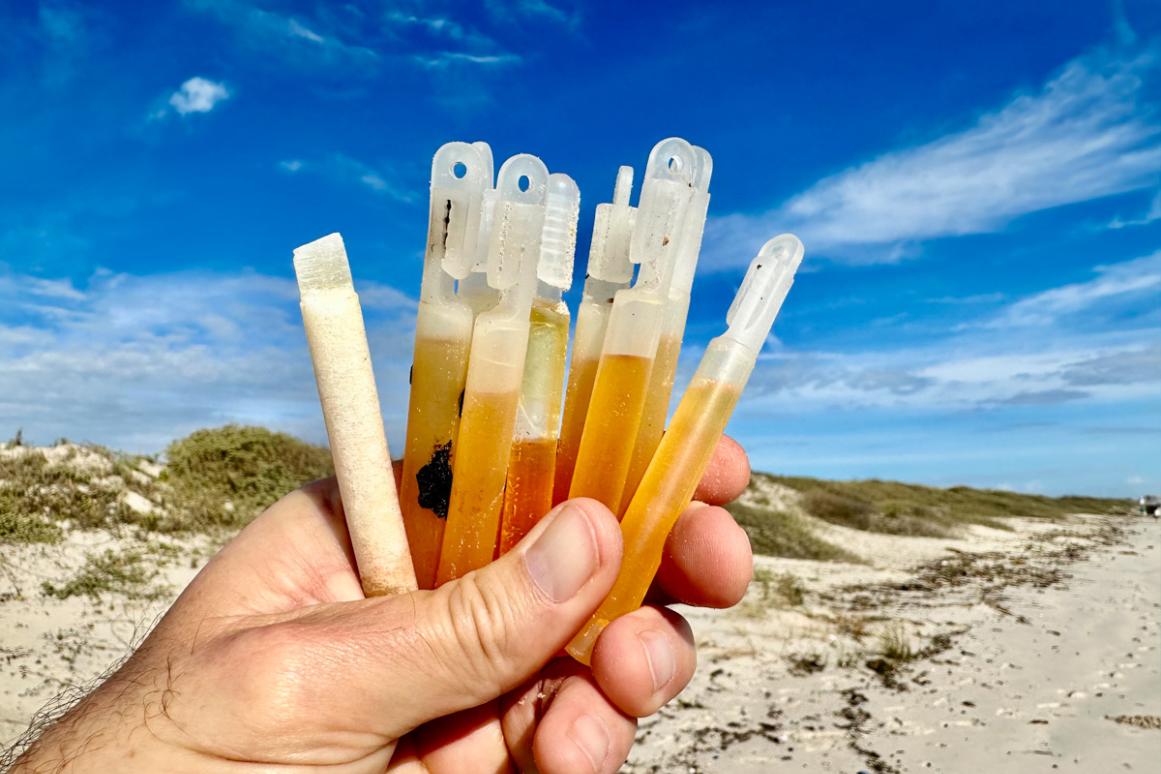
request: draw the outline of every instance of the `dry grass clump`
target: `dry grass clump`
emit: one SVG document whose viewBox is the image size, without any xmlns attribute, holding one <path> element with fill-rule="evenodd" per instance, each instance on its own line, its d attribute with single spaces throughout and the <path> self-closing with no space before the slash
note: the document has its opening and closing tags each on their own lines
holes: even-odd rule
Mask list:
<svg viewBox="0 0 1161 774">
<path fill-rule="evenodd" d="M 755 552 L 764 555 L 825 561 L 862 562 L 859 557 L 817 536 L 806 521 L 795 513 L 735 501 L 726 506 L 739 525 L 745 529 Z"/>
<path fill-rule="evenodd" d="M 146 562 L 146 554 L 140 550 L 117 552 L 110 549 L 100 554 L 89 554 L 84 565 L 76 576 L 59 585 L 46 581 L 41 584 L 43 594 L 59 599 L 65 599 L 76 596 L 86 596 L 94 600 L 107 593 L 117 593 L 134 598 L 157 598 L 169 590 L 163 587 L 149 587 L 159 573 L 153 567 L 156 563 L 153 556 Z"/>
<path fill-rule="evenodd" d="M 248 523 L 263 509 L 304 483 L 330 475 L 333 471 L 329 450 L 305 442 L 284 433 L 277 433 L 260 427 L 228 425 L 220 428 L 201 430 L 171 444 L 166 451 L 167 467 L 161 478 L 172 488 L 174 521 L 157 526 L 164 530 L 203 529 L 219 527 L 235 528 Z"/>
<path fill-rule="evenodd" d="M 768 569 L 759 567 L 755 568 L 751 584 L 760 589 L 762 603 L 776 603 L 781 606 L 792 607 L 799 607 L 804 603 L 806 588 L 797 577 L 789 573 L 775 573 Z"/>
</svg>

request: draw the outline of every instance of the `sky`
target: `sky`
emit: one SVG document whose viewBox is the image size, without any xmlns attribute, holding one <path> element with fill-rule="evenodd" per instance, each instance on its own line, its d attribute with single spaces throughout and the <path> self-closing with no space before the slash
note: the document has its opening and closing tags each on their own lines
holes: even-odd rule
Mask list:
<svg viewBox="0 0 1161 774">
<path fill-rule="evenodd" d="M 527 151 L 576 179 L 583 194 L 576 274 L 582 278 L 594 206 L 610 199 L 618 164 L 642 170 L 653 143 L 681 135 L 713 154 L 712 198 L 680 373 L 687 377 L 706 342 L 723 329 L 724 312 L 750 258 L 770 235 L 793 230 L 806 243 L 806 260 L 729 430 L 748 448 L 756 469 L 788 474 L 973 485 L 1027 492 L 1129 495 L 1161 490 L 1161 6 L 1152 1 L 1024 3 L 992 2 L 606 3 L 558 0 L 470 3 L 186 0 L 140 3 L 10 0 L 0 4 L 0 431 L 45 444 L 62 437 L 152 454 L 196 428 L 235 422 L 263 424 L 318 442 L 325 439 L 293 282 L 291 249 L 334 230 L 343 234 L 364 306 L 390 440 L 401 449 L 432 153 L 447 140 L 489 141 L 498 160 Z"/>
</svg>

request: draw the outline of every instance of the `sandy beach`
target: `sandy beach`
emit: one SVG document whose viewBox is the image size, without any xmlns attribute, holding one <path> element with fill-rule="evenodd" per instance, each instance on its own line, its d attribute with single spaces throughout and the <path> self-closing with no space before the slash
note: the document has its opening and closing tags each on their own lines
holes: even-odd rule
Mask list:
<svg viewBox="0 0 1161 774">
<path fill-rule="evenodd" d="M 729 611 L 688 610 L 699 644 L 699 671 L 682 697 L 642 723 L 626 772 L 764 772 L 784 770 L 849 772 L 970 771 L 1011 772 L 1155 770 L 1161 750 L 1161 523 L 1144 517 L 1077 515 L 1060 518 L 1006 518 L 958 526 L 951 537 L 916 537 L 864 531 L 818 520 L 801 510 L 799 493 L 758 475 L 742 501 L 761 503 L 775 515 L 791 511 L 815 535 L 857 561 L 821 561 L 756 557 L 755 580 L 742 604 Z M 149 531 L 129 519 L 92 529 L 64 520 L 58 542 L 0 543 L 0 737 L 6 746 L 20 737 L 38 711 L 51 715 L 123 659 L 215 550 L 215 539 L 203 535 Z M 167 486 L 159 466 L 143 459 L 122 461 L 79 447 L 4 452 L 10 459 L 37 453 L 90 477 L 76 486 L 92 496 L 104 485 L 135 519 L 161 508 Z"/>
<path fill-rule="evenodd" d="M 770 772 L 776 770 L 902 772 L 1154 771 L 1161 754 L 1161 523 L 1078 516 L 1063 525 L 1017 524 L 1015 533 L 957 541 L 892 538 L 904 549 L 941 554 L 910 574 L 889 565 L 867 567 L 758 558 L 757 567 L 802 578 L 806 588 L 800 608 L 769 608 L 757 583 L 740 609 L 721 614 L 691 610 L 700 647 L 700 671 L 680 701 L 644 723 L 628 771 Z"/>
</svg>

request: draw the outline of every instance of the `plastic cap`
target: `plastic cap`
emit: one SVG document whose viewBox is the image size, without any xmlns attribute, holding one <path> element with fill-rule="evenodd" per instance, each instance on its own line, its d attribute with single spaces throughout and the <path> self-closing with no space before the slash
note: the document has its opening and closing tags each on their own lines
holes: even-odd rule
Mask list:
<svg viewBox="0 0 1161 774">
<path fill-rule="evenodd" d="M 632 279 L 632 265 L 630 259 L 630 244 L 634 228 L 636 209 L 629 204 L 634 172 L 631 166 L 621 166 L 617 174 L 612 203 L 597 204 L 595 215 L 587 269 L 587 276 L 608 282 L 627 283 Z"/>
<path fill-rule="evenodd" d="M 540 158 L 527 154 L 520 154 L 510 158 L 502 165 L 497 178 L 495 210 L 488 255 L 487 270 L 488 285 L 497 290 L 505 290 L 514 286 L 525 275 L 535 280 L 535 263 L 539 258 L 544 206 L 547 198 L 548 170 Z"/>
<path fill-rule="evenodd" d="M 707 215 L 710 196 L 708 190 L 713 168 L 712 158 L 706 149 L 692 145 L 697 161 L 692 176 L 690 198 L 683 220 L 679 245 L 675 259 L 671 286 L 672 290 L 688 293 L 692 286 L 700 251 Z"/>
<path fill-rule="evenodd" d="M 760 350 L 788 293 L 804 254 L 804 245 L 794 234 L 782 234 L 767 241 L 751 263 L 726 316 L 728 329 L 725 335 L 756 352 Z"/>
<path fill-rule="evenodd" d="M 545 214 L 537 273 L 538 279 L 565 292 L 571 286 L 577 234 L 577 225 L 579 217 L 580 191 L 574 180 L 565 173 L 552 173 L 548 178 Z"/>
<path fill-rule="evenodd" d="M 449 275 L 461 280 L 470 271 L 476 255 L 484 190 L 490 183 L 491 154 L 489 148 L 486 159 L 477 145 L 460 142 L 451 142 L 440 147 L 433 158 L 432 169 L 427 254 L 440 260 L 443 268 Z"/>
<path fill-rule="evenodd" d="M 679 138 L 668 138 L 656 144 L 650 154 L 644 178 L 631 241 L 630 256 L 632 261 L 641 265 L 635 287 L 656 288 L 664 289 L 668 285 L 680 240 L 680 228 L 689 202 L 693 184 L 700 171 L 700 156 L 688 142 Z"/>
<path fill-rule="evenodd" d="M 352 287 L 352 279 L 345 247 L 341 235 L 336 232 L 323 237 L 294 249 L 293 254 L 293 264 L 301 292 Z"/>
</svg>

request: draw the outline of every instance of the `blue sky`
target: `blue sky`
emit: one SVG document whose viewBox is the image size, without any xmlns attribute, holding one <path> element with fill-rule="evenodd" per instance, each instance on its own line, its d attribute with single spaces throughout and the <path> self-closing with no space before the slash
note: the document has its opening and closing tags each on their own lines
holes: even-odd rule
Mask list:
<svg viewBox="0 0 1161 774">
<path fill-rule="evenodd" d="M 291 248 L 332 230 L 343 232 L 363 297 L 391 439 L 401 439 L 431 153 L 445 140 L 488 140 L 499 158 L 526 150 L 575 177 L 582 190 L 581 272 L 594 204 L 608 200 L 618 164 L 642 167 L 654 141 L 677 134 L 709 149 L 715 161 L 709 224 L 695 291 L 683 373 L 716 332 L 746 262 L 767 236 L 792 229 L 807 243 L 807 261 L 731 427 L 762 470 L 830 477 L 876 477 L 1054 493 L 1128 494 L 1161 488 L 1161 11 L 1155 3 L 601 3 L 527 0 L 464 5 L 410 2 L 301 3 L 243 0 L 138 3 L 18 2 L 0 5 L 0 432 L 21 428 L 37 443 L 65 436 L 147 453 L 198 427 L 233 421 L 262 423 L 321 441 L 323 431 L 299 320 L 290 262 Z"/>
</svg>

